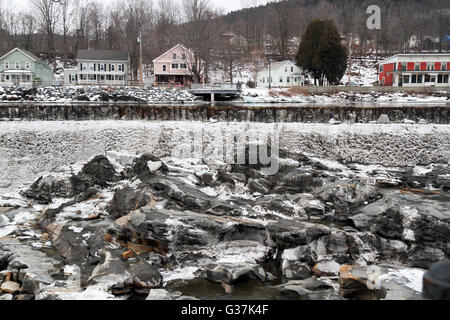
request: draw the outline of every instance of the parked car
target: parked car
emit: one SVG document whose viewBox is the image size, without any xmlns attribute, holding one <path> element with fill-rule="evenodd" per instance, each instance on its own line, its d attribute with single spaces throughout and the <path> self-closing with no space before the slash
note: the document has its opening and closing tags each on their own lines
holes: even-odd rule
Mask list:
<svg viewBox="0 0 450 320">
<path fill-rule="evenodd" d="M 355 82 L 351 81 L 352 82 L 346 82 L 345 86 L 352 86 L 359 87 L 359 84 Z"/>
</svg>

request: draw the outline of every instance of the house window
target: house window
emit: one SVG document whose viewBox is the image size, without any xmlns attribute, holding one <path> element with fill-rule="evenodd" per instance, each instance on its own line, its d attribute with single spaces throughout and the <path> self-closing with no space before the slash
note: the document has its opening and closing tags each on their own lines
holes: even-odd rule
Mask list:
<svg viewBox="0 0 450 320">
<path fill-rule="evenodd" d="M 382 65 L 380 65 L 380 73 L 382 73 L 384 69 L 384 66 Z"/>
<path fill-rule="evenodd" d="M 444 74 L 444 78 L 443 82 L 445 83 L 449 83 L 449 76 L 447 73 L 445 76 Z"/>
<path fill-rule="evenodd" d="M 89 69 L 90 71 L 94 71 L 95 67 L 95 64 L 91 63 L 89 65 Z"/>
<path fill-rule="evenodd" d="M 114 72 L 115 70 L 115 64 L 111 64 L 110 67 L 110 71 Z"/>
<path fill-rule="evenodd" d="M 417 82 L 419 83 L 423 83 L 423 75 L 419 74 L 418 77 Z"/>
<path fill-rule="evenodd" d="M 434 71 L 435 64 L 430 62 L 428 62 L 427 65 L 427 70 L 430 71 Z"/>
<path fill-rule="evenodd" d="M 406 71 L 407 67 L 407 66 L 406 62 L 405 64 L 401 64 L 401 71 Z"/>
<path fill-rule="evenodd" d="M 119 72 L 123 72 L 124 70 L 124 65 L 123 64 L 119 64 L 118 66 L 118 70 Z"/>
<path fill-rule="evenodd" d="M 294 67 L 291 67 L 291 72 L 294 72 Z"/>
<path fill-rule="evenodd" d="M 163 65 L 163 71 L 166 72 L 167 70 L 167 69 L 166 65 Z"/>
<path fill-rule="evenodd" d="M 443 62 L 445 63 L 442 63 L 441 68 L 442 71 L 446 71 L 447 69 L 447 62 Z"/>
<path fill-rule="evenodd" d="M 75 82 L 75 74 L 71 74 L 70 76 L 70 80 L 71 82 Z"/>
<path fill-rule="evenodd" d="M 415 71 L 420 71 L 420 63 L 415 63 Z"/>
<path fill-rule="evenodd" d="M 15 67 L 16 69 L 20 69 L 20 62 L 15 62 Z"/>
<path fill-rule="evenodd" d="M 417 76 L 416 75 L 412 75 L 412 79 L 411 83 L 417 83 Z"/>
<path fill-rule="evenodd" d="M 279 82 L 282 83 L 283 81 L 283 79 L 281 75 L 280 78 Z"/>
<path fill-rule="evenodd" d="M 178 64 L 172 64 L 172 69 L 178 69 Z"/>
<path fill-rule="evenodd" d="M 182 57 L 182 59 L 185 60 L 186 58 L 186 56 L 183 52 Z"/>
<path fill-rule="evenodd" d="M 87 69 L 87 65 L 85 63 L 81 63 L 81 67 L 82 71 L 86 71 Z"/>
<path fill-rule="evenodd" d="M 408 75 L 404 75 L 403 79 L 403 83 L 408 84 L 410 80 L 410 76 Z"/>
<path fill-rule="evenodd" d="M 187 64 L 183 63 L 181 65 L 180 63 L 180 68 L 183 69 L 187 69 Z"/>
<path fill-rule="evenodd" d="M 105 71 L 105 64 L 100 64 L 100 71 Z"/>
<path fill-rule="evenodd" d="M 440 83 L 443 83 L 443 75 L 439 74 L 438 77 L 438 81 L 436 82 Z"/>
<path fill-rule="evenodd" d="M 431 75 L 427 74 L 425 76 L 425 81 L 426 83 L 430 82 L 430 76 Z"/>
<path fill-rule="evenodd" d="M 5 61 L 4 64 L 5 69 L 9 69 L 9 62 L 7 61 Z"/>
<path fill-rule="evenodd" d="M 25 64 L 25 68 L 28 69 L 30 69 L 30 62 L 26 62 Z"/>
<path fill-rule="evenodd" d="M 5 81 L 5 77 L 4 76 L 6 75 L 2 74 L 1 77 L 1 82 L 4 82 Z"/>
<path fill-rule="evenodd" d="M 287 70 L 287 65 L 285 68 L 285 72 L 287 72 L 288 68 Z"/>
<path fill-rule="evenodd" d="M 285 78 L 287 79 L 287 83 L 290 83 L 290 77 Z"/>
<path fill-rule="evenodd" d="M 6 75 L 6 81 L 9 81 L 10 80 L 10 76 L 8 75 Z"/>
</svg>

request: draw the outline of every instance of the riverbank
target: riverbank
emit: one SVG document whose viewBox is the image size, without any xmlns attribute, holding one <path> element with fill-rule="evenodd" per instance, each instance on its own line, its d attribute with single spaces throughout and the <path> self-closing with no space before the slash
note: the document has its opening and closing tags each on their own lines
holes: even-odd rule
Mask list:
<svg viewBox="0 0 450 320">
<path fill-rule="evenodd" d="M 432 263 L 447 258 L 450 231 L 449 202 L 450 125 L 368 125 L 280 124 L 119 121 L 43 122 L 0 122 L 0 181 L 12 183 L 0 190 L 0 266 L 2 270 L 0 299 L 76 299 L 81 300 L 132 299 L 258 299 L 262 298 L 324 300 L 363 299 L 412 300 L 421 298 L 423 273 Z M 218 136 L 247 131 L 279 132 L 279 171 L 268 177 L 259 165 L 227 165 L 218 153 L 208 152 L 199 157 L 185 158 L 173 155 L 174 148 L 192 147 L 192 138 L 200 134 L 205 145 L 216 145 Z"/>
</svg>

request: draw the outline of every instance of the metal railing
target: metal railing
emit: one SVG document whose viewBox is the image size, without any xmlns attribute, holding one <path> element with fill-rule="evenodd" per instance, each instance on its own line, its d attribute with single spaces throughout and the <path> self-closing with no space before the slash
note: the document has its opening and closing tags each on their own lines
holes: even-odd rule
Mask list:
<svg viewBox="0 0 450 320">
<path fill-rule="evenodd" d="M 218 90 L 234 90 L 238 91 L 242 90 L 242 84 L 228 83 L 208 83 L 204 84 L 192 84 L 191 86 L 191 90 L 207 90 L 211 89 Z"/>
</svg>

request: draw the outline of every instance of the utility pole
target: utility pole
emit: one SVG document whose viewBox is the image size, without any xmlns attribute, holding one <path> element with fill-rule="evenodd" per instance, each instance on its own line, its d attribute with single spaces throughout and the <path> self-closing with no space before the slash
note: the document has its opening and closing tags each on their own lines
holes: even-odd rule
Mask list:
<svg viewBox="0 0 450 320">
<path fill-rule="evenodd" d="M 271 61 L 269 56 L 269 89 L 271 89 L 272 78 L 271 75 Z"/>
<path fill-rule="evenodd" d="M 351 75 L 352 59 L 352 45 L 353 41 L 352 37 L 352 33 L 350 33 L 350 37 L 349 52 L 349 58 L 348 75 L 348 82 L 350 86 L 351 79 Z"/>
<path fill-rule="evenodd" d="M 140 55 L 139 62 L 139 76 L 140 86 L 142 87 L 144 86 L 143 75 L 143 58 L 142 41 L 142 32 L 140 32 L 139 39 L 139 47 L 140 45 L 139 52 L 140 50 L 139 57 Z"/>
</svg>

